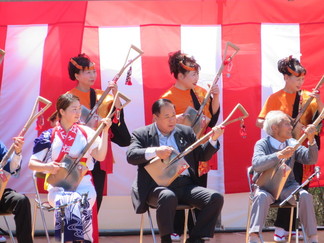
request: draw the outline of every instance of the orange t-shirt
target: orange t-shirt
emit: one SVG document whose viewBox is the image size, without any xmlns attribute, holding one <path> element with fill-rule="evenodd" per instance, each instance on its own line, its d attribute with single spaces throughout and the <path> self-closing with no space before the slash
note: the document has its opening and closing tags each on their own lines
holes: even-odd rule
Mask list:
<svg viewBox="0 0 324 243">
<path fill-rule="evenodd" d="M 188 106 L 190 106 L 194 108 L 194 104 L 190 93 L 190 89 L 186 90 L 182 90 L 177 88 L 173 85 L 171 88 L 164 93 L 161 97 L 167 99 L 171 100 L 175 107 L 176 114 L 181 114 L 185 112 Z M 195 86 L 194 91 L 199 102 L 201 104 L 203 101 L 207 92 L 206 90 L 201 87 L 197 86 Z M 209 110 L 210 102 L 209 100 L 204 108 L 203 113 L 203 114 L 209 118 L 213 117 L 212 116 L 211 112 Z"/>
<path fill-rule="evenodd" d="M 78 97 L 79 97 L 81 105 L 85 106 L 86 108 L 91 109 L 90 102 L 90 89 L 88 92 L 80 91 L 79 89 L 75 88 L 74 88 L 67 92 L 75 95 Z M 112 96 L 108 94 L 102 103 L 99 107 L 97 113 L 103 118 L 104 116 L 105 118 L 108 113 L 111 107 L 113 101 L 113 97 Z M 98 101 L 104 91 L 100 90 L 101 89 L 97 89 L 95 90 L 96 94 L 96 101 Z"/>
<path fill-rule="evenodd" d="M 274 110 L 280 110 L 287 114 L 287 115 L 292 116 L 293 111 L 293 107 L 296 96 L 296 93 L 288 93 L 283 90 L 279 90 L 279 91 L 270 95 L 263 106 L 258 118 L 264 119 L 268 112 Z M 312 100 L 312 101 L 301 118 L 300 121 L 303 125 L 307 125 L 311 123 L 312 123 L 312 119 L 317 110 L 317 104 L 315 99 Z M 303 90 L 301 93 L 301 100 L 298 108 L 302 108 L 302 107 L 306 102 L 310 96 L 309 97 L 310 92 Z"/>
</svg>

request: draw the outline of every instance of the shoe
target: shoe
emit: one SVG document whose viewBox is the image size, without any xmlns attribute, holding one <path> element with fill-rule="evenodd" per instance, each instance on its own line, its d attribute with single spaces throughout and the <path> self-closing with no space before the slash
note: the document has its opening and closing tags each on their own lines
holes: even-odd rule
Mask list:
<svg viewBox="0 0 324 243">
<path fill-rule="evenodd" d="M 303 234 L 299 233 L 298 234 L 298 240 L 304 240 Z M 292 239 L 296 239 L 296 231 L 292 231 Z M 289 232 L 286 231 L 287 235 L 288 238 Z"/>
<path fill-rule="evenodd" d="M 176 233 L 173 233 L 169 236 L 171 236 L 171 240 L 177 242 L 181 241 L 180 240 L 180 235 Z"/>
<path fill-rule="evenodd" d="M 286 240 L 286 232 L 283 228 L 277 227 L 275 227 L 274 237 L 274 241 L 277 242 L 285 242 Z"/>
<path fill-rule="evenodd" d="M 201 238 L 188 238 L 186 241 L 186 243 L 204 243 L 205 241 Z"/>
<path fill-rule="evenodd" d="M 0 242 L 6 242 L 6 238 L 2 235 L 0 235 Z"/>
</svg>

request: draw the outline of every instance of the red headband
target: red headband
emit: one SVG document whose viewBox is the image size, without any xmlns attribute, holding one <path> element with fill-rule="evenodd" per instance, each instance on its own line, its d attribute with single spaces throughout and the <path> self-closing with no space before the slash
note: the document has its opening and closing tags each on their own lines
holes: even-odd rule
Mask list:
<svg viewBox="0 0 324 243">
<path fill-rule="evenodd" d="M 181 62 L 180 60 L 179 65 L 180 63 L 181 67 L 188 71 L 197 71 L 197 67 L 193 66 L 195 67 L 185 65 L 182 60 Z"/>
<path fill-rule="evenodd" d="M 293 70 L 288 66 L 287 65 L 287 69 L 289 73 L 297 77 L 301 77 L 305 75 L 305 72 L 301 73 L 298 73 Z"/>
<path fill-rule="evenodd" d="M 77 69 L 82 70 L 95 70 L 95 65 L 92 61 L 91 63 L 93 64 L 93 66 L 89 67 L 84 67 L 80 65 L 72 58 L 71 57 L 70 61 Z"/>
</svg>

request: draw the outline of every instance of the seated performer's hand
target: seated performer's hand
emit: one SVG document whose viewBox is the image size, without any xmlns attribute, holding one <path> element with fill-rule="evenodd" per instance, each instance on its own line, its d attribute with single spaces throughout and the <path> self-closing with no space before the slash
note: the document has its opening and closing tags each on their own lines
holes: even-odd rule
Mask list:
<svg viewBox="0 0 324 243">
<path fill-rule="evenodd" d="M 278 159 L 286 159 L 290 158 L 293 154 L 295 150 L 292 146 L 288 146 L 286 147 L 280 151 L 276 153 L 278 154 L 277 155 Z"/>
<path fill-rule="evenodd" d="M 60 168 L 60 162 L 52 161 L 48 163 L 43 166 L 47 169 L 44 171 L 48 171 L 51 174 L 56 174 Z"/>
<path fill-rule="evenodd" d="M 169 157 L 170 157 L 171 154 L 173 150 L 173 148 L 169 146 L 161 146 L 155 149 L 157 150 L 155 151 L 157 156 L 161 159 L 165 159 Z"/>
<path fill-rule="evenodd" d="M 13 138 L 14 140 L 14 146 L 15 152 L 18 156 L 21 153 L 24 142 L 24 138 L 22 137 L 15 137 Z"/>
<path fill-rule="evenodd" d="M 184 122 L 186 117 L 187 116 L 183 113 L 176 115 L 176 123 L 179 124 L 184 124 Z"/>
<path fill-rule="evenodd" d="M 213 130 L 213 134 L 211 135 L 211 139 L 215 141 L 224 133 L 224 126 L 215 126 L 211 129 Z"/>
<path fill-rule="evenodd" d="M 315 126 L 312 124 L 308 125 L 304 130 L 304 132 L 307 136 L 307 137 L 310 145 L 311 144 L 314 142 L 314 137 L 316 133 L 316 131 L 317 131 Z"/>
</svg>

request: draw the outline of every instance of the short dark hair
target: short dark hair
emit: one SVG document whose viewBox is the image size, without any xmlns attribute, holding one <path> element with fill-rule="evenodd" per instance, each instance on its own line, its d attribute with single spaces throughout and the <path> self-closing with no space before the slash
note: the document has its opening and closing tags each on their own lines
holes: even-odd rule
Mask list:
<svg viewBox="0 0 324 243">
<path fill-rule="evenodd" d="M 66 94 L 62 94 L 58 99 L 56 103 L 56 107 L 57 113 L 58 118 L 61 118 L 60 109 L 66 110 L 74 101 L 80 101 L 79 97 L 76 96 L 70 93 L 64 93 Z"/>
<path fill-rule="evenodd" d="M 174 106 L 174 104 L 170 101 L 172 100 L 166 99 L 160 99 L 156 101 L 155 101 L 152 106 L 152 114 L 157 115 L 159 115 L 161 110 L 161 107 L 166 106 L 164 105 L 170 104 Z"/>
</svg>

